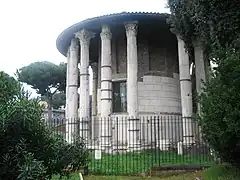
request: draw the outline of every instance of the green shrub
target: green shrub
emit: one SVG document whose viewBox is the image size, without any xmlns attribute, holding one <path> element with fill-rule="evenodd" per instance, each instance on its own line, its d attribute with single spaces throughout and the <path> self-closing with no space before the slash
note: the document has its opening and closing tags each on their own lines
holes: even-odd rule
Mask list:
<svg viewBox="0 0 240 180">
<path fill-rule="evenodd" d="M 23 164 L 21 165 L 19 170 L 19 174 L 17 178 L 19 180 L 32 180 L 41 179 L 41 180 L 45 179 L 46 169 L 43 165 L 43 162 L 35 159 L 33 154 L 31 153 L 28 153 L 24 154 Z"/>
<path fill-rule="evenodd" d="M 220 48 L 214 52 L 218 66 L 215 70 L 214 74 L 211 80 L 207 83 L 203 93 L 200 98 L 201 102 L 201 108 L 202 112 L 201 114 L 200 123 L 204 137 L 216 152 L 219 157 L 224 161 L 240 167 L 240 101 L 240 51 L 236 48 Z"/>
<path fill-rule="evenodd" d="M 6 179 L 10 180 L 14 179 L 42 179 L 49 178 L 54 174 L 61 174 L 63 169 L 71 165 L 75 170 L 86 163 L 87 151 L 83 142 L 79 140 L 72 144 L 67 144 L 64 139 L 59 136 L 54 135 L 46 126 L 46 125 L 42 118 L 42 109 L 37 99 L 30 100 L 24 91 L 21 92 L 16 90 L 16 94 L 11 95 L 6 92 L 8 88 L 13 88 L 13 86 L 7 86 L 7 88 L 2 88 L 0 93 L 9 95 L 4 99 L 5 100 L 0 102 L 0 179 Z M 10 79 L 0 77 L 0 87 L 9 80 Z"/>
<path fill-rule="evenodd" d="M 56 168 L 57 170 L 61 176 L 69 175 L 69 172 L 78 170 L 81 168 L 86 166 L 88 162 L 88 155 L 89 157 L 88 151 L 84 142 L 81 137 L 76 136 L 73 143 L 71 144 L 66 143 L 62 143 L 62 140 L 59 141 L 58 148 L 56 148 Z"/>
</svg>

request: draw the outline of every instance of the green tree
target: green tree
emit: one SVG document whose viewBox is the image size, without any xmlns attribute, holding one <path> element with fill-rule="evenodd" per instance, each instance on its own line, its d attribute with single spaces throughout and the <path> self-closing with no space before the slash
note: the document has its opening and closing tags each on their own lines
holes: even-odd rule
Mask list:
<svg viewBox="0 0 240 180">
<path fill-rule="evenodd" d="M 39 99 L 30 99 L 28 93 L 24 92 L 24 89 L 20 89 L 20 83 L 2 71 L 0 74 L 1 99 L 0 104 L 0 179 L 7 179 L 11 180 L 19 179 L 23 180 L 32 179 L 51 179 L 52 174 L 62 174 L 64 169 L 71 165 L 75 171 L 87 164 L 88 151 L 83 141 L 79 137 L 71 144 L 67 143 L 64 139 L 52 132 L 47 128 L 42 116 L 43 110 L 39 103 Z"/>
<path fill-rule="evenodd" d="M 2 104 L 6 103 L 10 100 L 14 98 L 15 96 L 19 94 L 20 90 L 20 86 L 19 82 L 12 77 L 5 73 L 6 72 L 1 71 L 0 74 L 0 104 Z"/>
<path fill-rule="evenodd" d="M 52 106 L 54 109 L 58 109 L 62 106 L 65 106 L 66 104 L 66 94 L 63 92 L 57 92 L 53 95 L 52 100 Z M 44 95 L 42 98 L 41 96 L 41 100 L 46 101 L 47 101 L 47 99 Z"/>
<path fill-rule="evenodd" d="M 224 50 L 220 49 L 214 54 L 217 56 L 216 62 L 217 60 L 218 67 L 216 68 L 212 78 L 210 82 L 207 82 L 203 92 L 200 97 L 201 107 L 202 111 L 200 115 L 200 124 L 204 133 L 204 137 L 209 143 L 216 152 L 219 157 L 225 162 L 229 162 L 240 167 L 240 154 L 239 156 L 240 148 L 240 92 L 240 51 L 236 51 L 235 48 L 229 48 L 228 49 L 224 48 Z"/>
<path fill-rule="evenodd" d="M 193 45 L 193 40 L 200 39 L 205 55 L 204 57 L 209 61 L 215 62 L 217 66 L 211 74 L 212 77 L 205 82 L 205 86 L 203 89 L 203 93 L 199 95 L 199 99 L 201 106 L 201 111 L 199 115 L 199 121 L 202 128 L 203 136 L 221 158 L 224 161 L 229 162 L 240 167 L 240 98 L 239 94 L 240 88 L 240 20 L 240 6 L 239 1 L 235 0 L 230 1 L 218 0 L 191 0 L 169 0 L 168 2 L 171 13 L 169 20 L 173 32 L 181 37 L 186 44 L 186 50 L 190 53 L 192 53 Z"/>
<path fill-rule="evenodd" d="M 30 65 L 23 67 L 18 70 L 16 74 L 20 82 L 26 83 L 36 90 L 36 92 L 47 100 L 48 106 L 48 114 L 49 120 L 50 120 L 52 116 L 52 112 L 53 98 L 55 93 L 61 92 L 65 92 L 66 86 L 66 63 L 61 63 L 58 65 L 46 61 L 42 61 L 40 62 L 35 62 L 30 64 Z"/>
</svg>

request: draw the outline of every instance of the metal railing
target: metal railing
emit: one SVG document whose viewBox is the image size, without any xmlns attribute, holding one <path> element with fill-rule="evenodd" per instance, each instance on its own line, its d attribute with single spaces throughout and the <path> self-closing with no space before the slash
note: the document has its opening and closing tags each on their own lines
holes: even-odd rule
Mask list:
<svg viewBox="0 0 240 180">
<path fill-rule="evenodd" d="M 48 124 L 54 133 L 60 134 L 65 138 L 67 142 L 72 143 L 74 134 L 80 135 L 83 138 L 90 153 L 90 159 L 88 169 L 90 173 L 108 174 L 115 175 L 134 175 L 148 172 L 151 168 L 165 165 L 169 166 L 182 165 L 210 165 L 214 163 L 213 158 L 210 153 L 210 148 L 203 140 L 201 136 L 200 128 L 194 118 L 184 118 L 179 115 L 160 115 L 156 116 L 141 116 L 136 118 L 125 116 L 117 116 L 105 118 L 95 117 L 88 119 L 68 119 L 54 120 Z"/>
</svg>

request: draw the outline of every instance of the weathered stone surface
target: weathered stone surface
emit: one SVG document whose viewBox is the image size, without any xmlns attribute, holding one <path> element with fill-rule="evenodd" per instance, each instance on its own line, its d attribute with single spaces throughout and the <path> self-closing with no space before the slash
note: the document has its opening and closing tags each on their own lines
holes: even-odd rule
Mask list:
<svg viewBox="0 0 240 180">
<path fill-rule="evenodd" d="M 183 153 L 184 155 L 195 156 L 205 155 L 209 154 L 210 156 L 210 150 L 209 146 L 205 145 L 207 144 L 200 143 L 202 144 L 198 143 L 197 144 L 189 145 L 191 146 L 187 145 L 183 145 Z"/>
</svg>

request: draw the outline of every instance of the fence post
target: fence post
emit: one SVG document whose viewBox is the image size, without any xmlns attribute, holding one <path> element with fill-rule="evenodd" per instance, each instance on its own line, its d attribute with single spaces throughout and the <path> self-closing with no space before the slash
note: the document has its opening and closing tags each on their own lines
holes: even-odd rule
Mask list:
<svg viewBox="0 0 240 180">
<path fill-rule="evenodd" d="M 128 120 L 128 151 L 140 151 L 140 126 L 139 128 L 140 124 L 140 121 L 138 117 L 130 117 Z"/>
<path fill-rule="evenodd" d="M 102 119 L 101 117 L 100 136 L 100 148 L 106 152 L 110 153 L 112 150 L 112 140 L 111 142 L 112 136 L 112 121 L 111 117 L 103 117 Z"/>
</svg>

